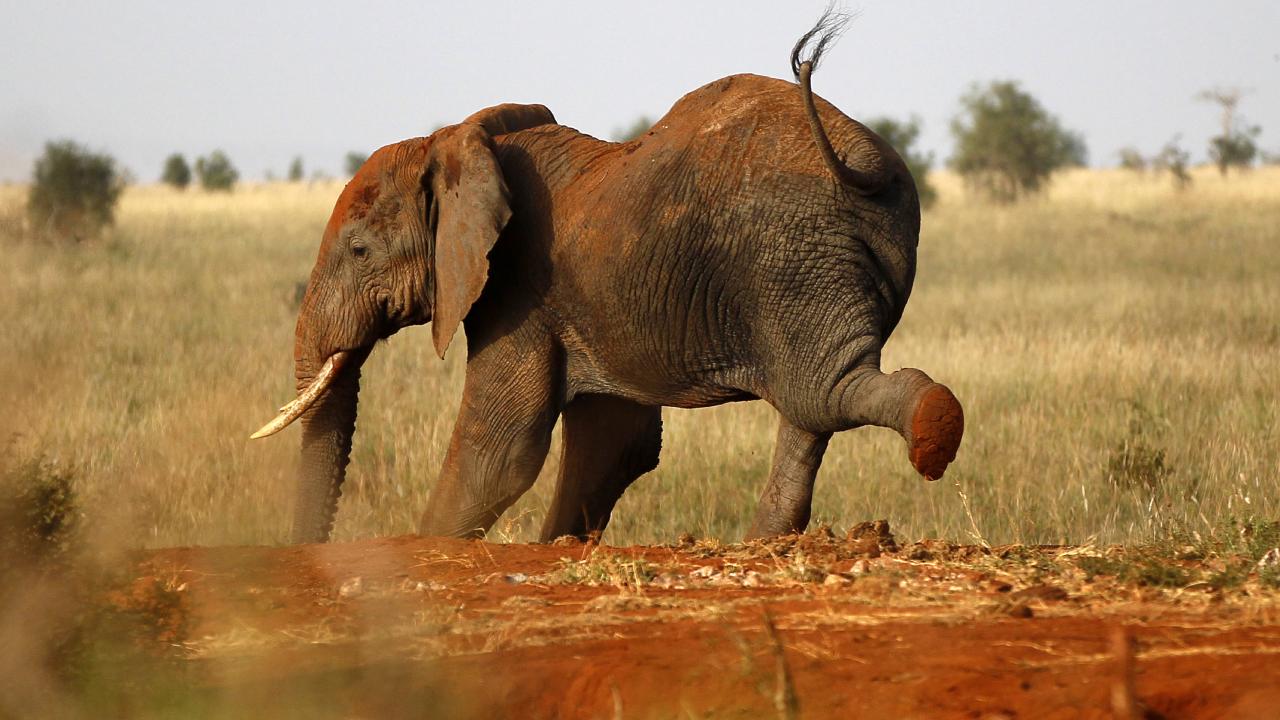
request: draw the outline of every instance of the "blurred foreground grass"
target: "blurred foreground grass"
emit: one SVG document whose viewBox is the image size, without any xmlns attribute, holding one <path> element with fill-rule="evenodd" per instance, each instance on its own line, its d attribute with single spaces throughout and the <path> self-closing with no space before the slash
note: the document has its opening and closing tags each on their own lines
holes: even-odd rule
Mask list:
<svg viewBox="0 0 1280 720">
<path fill-rule="evenodd" d="M 910 469 L 901 440 L 886 430 L 866 429 L 836 435 L 825 460 L 816 493 L 815 519 L 840 526 L 887 517 L 900 538 L 983 539 L 991 543 L 1136 542 L 1160 537 L 1170 528 L 1209 529 L 1231 518 L 1280 517 L 1280 167 L 1224 179 L 1200 170 L 1191 189 L 1177 194 L 1167 180 L 1118 171 L 1078 170 L 1058 178 L 1046 196 L 1007 208 L 974 202 L 951 176 L 936 176 L 942 199 L 925 217 L 916 290 L 885 356 L 885 367 L 918 366 L 954 389 L 967 409 L 967 433 L 959 458 L 942 482 L 927 485 Z M 291 349 L 296 285 L 306 278 L 339 184 L 244 186 L 229 196 L 142 186 L 126 191 L 110 237 L 95 244 L 64 248 L 17 239 L 25 188 L 0 187 L 0 322 L 6 341 L 0 345 L 0 440 L 14 456 L 37 457 L 73 469 L 86 529 L 129 546 L 282 542 L 288 528 L 298 430 L 265 442 L 246 439 L 293 392 Z M 460 346 L 444 364 L 434 358 L 426 328 L 412 328 L 379 347 L 366 366 L 354 455 L 336 526 L 337 539 L 412 532 L 447 446 L 465 369 Z M 624 496 L 605 539 L 614 544 L 669 541 L 682 532 L 736 540 L 746 528 L 769 464 L 776 421 L 769 406 L 757 402 L 696 411 L 667 410 L 662 464 Z M 559 449 L 555 444 L 538 485 L 495 528 L 495 540 L 528 540 L 535 534 L 549 500 Z"/>
</svg>

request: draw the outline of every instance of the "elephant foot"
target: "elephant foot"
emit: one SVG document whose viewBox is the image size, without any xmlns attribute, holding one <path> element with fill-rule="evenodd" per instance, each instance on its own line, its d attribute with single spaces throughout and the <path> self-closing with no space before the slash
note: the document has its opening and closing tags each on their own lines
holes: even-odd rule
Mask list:
<svg viewBox="0 0 1280 720">
<path fill-rule="evenodd" d="M 910 425 L 911 439 L 909 450 L 910 461 L 920 474 L 930 481 L 940 479 L 951 461 L 955 459 L 964 432 L 964 420 L 962 407 L 951 391 L 942 384 L 934 383 L 923 392 L 917 402 Z"/>
</svg>

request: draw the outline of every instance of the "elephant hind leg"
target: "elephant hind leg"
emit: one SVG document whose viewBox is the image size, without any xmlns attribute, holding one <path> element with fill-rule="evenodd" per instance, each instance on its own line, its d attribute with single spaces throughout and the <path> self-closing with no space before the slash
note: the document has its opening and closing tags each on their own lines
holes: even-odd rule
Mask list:
<svg viewBox="0 0 1280 720">
<path fill-rule="evenodd" d="M 917 471 L 928 480 L 939 479 L 956 456 L 964 431 L 963 409 L 948 387 L 933 381 L 922 371 L 909 368 L 886 374 L 874 367 L 862 367 L 850 380 L 842 397 L 843 422 L 848 426 L 872 425 L 894 429 L 907 441 L 909 459 Z"/>
<path fill-rule="evenodd" d="M 810 519 L 812 495 L 815 480 L 832 433 L 813 433 L 797 427 L 781 415 L 770 475 L 759 502 L 755 518 L 747 535 L 748 539 L 780 535 L 805 531 Z"/>
<path fill-rule="evenodd" d="M 584 540 L 593 532 L 603 532 L 609 521 L 614 506 L 628 486 L 636 479 L 657 466 L 660 454 L 662 425 L 660 407 L 640 405 L 624 399 L 602 395 L 583 395 L 574 399 L 562 412 L 563 451 L 556 491 L 541 532 L 543 543 L 567 534 Z"/>
</svg>

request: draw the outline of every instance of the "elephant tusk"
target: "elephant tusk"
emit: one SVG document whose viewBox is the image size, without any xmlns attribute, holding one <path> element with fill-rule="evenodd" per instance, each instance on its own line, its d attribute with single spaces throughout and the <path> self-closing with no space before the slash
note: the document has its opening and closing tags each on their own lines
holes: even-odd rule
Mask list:
<svg viewBox="0 0 1280 720">
<path fill-rule="evenodd" d="M 280 408 L 276 417 L 250 436 L 251 439 L 258 439 L 272 435 L 284 429 L 304 413 L 330 385 L 344 365 L 350 353 L 345 350 L 334 354 L 327 359 L 314 379 L 294 400 Z"/>
</svg>

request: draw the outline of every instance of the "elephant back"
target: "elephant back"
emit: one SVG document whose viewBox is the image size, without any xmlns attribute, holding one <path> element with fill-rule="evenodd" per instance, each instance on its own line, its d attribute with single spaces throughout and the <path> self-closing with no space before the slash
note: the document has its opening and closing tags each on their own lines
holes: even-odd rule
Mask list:
<svg viewBox="0 0 1280 720">
<path fill-rule="evenodd" d="M 831 175 L 819 154 L 808 123 L 800 90 L 795 83 L 751 74 L 739 74 L 716 80 L 685 95 L 645 134 L 633 141 L 642 147 L 648 145 L 718 156 L 734 154 L 733 158 L 718 157 L 713 159 L 737 162 L 747 170 L 782 172 L 826 178 Z M 874 161 L 880 160 L 909 181 L 910 173 L 896 151 L 868 128 L 846 115 L 826 100 L 815 96 L 819 115 L 835 150 L 855 170 L 870 170 Z"/>
</svg>

